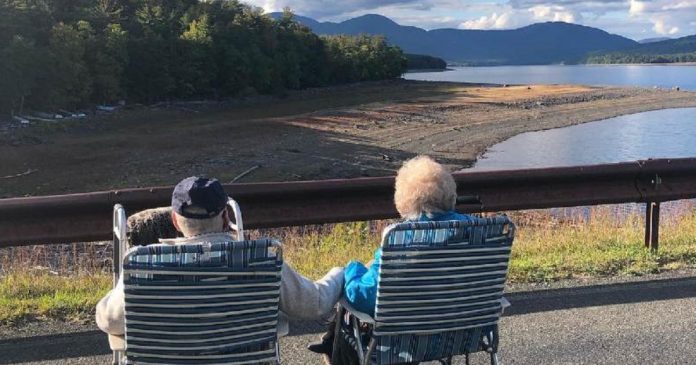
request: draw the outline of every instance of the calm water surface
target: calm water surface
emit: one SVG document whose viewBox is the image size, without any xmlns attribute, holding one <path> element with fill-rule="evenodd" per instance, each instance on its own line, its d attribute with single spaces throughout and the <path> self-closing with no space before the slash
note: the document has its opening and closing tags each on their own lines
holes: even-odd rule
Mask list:
<svg viewBox="0 0 696 365">
<path fill-rule="evenodd" d="M 482 83 L 513 84 L 574 84 L 597 85 L 633 86 L 671 88 L 677 86 L 683 89 L 696 91 L 696 66 L 644 65 L 575 65 L 571 66 L 551 65 L 542 66 L 509 66 L 487 67 L 454 67 L 451 71 L 408 73 L 403 76 L 407 79 L 431 81 L 448 81 Z"/>
<path fill-rule="evenodd" d="M 563 128 L 520 134 L 489 148 L 472 169 L 476 171 L 586 165 L 621 162 L 652 158 L 696 157 L 696 108 L 662 110 L 625 116 Z M 577 66 L 515 66 L 493 67 L 460 67 L 444 72 L 408 73 L 404 78 L 417 80 L 509 84 L 575 84 L 672 88 L 677 86 L 684 90 L 696 91 L 696 66 L 658 66 L 624 65 L 600 66 L 581 65 Z M 666 203 L 662 205 L 663 216 L 676 217 L 693 210 L 694 201 Z M 627 216 L 634 213 L 643 214 L 644 205 L 634 204 L 623 204 L 610 207 L 619 216 Z M 573 216 L 590 216 L 590 208 L 553 209 L 554 214 Z"/>
<path fill-rule="evenodd" d="M 596 122 L 561 128 L 520 134 L 489 148 L 470 171 L 535 168 L 623 162 L 651 158 L 665 158 L 696 157 L 696 108 L 660 110 L 618 117 Z M 683 201 L 662 203 L 662 217 L 678 217 L 693 211 L 696 201 Z M 641 204 L 622 204 L 609 207 L 610 211 L 620 217 L 644 213 L 645 206 Z M 589 208 L 552 209 L 553 214 L 571 217 L 588 217 L 592 214 Z"/>
<path fill-rule="evenodd" d="M 489 148 L 472 169 L 481 170 L 515 169 L 611 163 L 651 158 L 665 158 L 696 157 L 696 108 L 679 108 L 654 111 L 624 116 L 562 128 L 520 134 Z"/>
</svg>

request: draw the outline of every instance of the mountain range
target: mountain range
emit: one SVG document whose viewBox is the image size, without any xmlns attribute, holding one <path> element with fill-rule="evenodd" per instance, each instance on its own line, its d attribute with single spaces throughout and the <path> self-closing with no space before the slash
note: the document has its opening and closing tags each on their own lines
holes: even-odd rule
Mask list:
<svg viewBox="0 0 696 365">
<path fill-rule="evenodd" d="M 674 39 L 670 39 L 642 44 L 627 50 L 624 50 L 625 53 L 638 54 L 663 55 L 696 52 L 696 35 L 688 36 Z"/>
<path fill-rule="evenodd" d="M 664 41 L 670 40 L 673 38 L 667 37 L 656 37 L 654 38 L 648 38 L 640 40 L 638 40 L 639 43 L 644 44 L 659 42 Z"/>
<path fill-rule="evenodd" d="M 313 30 L 316 34 L 329 35 L 345 34 L 350 35 L 366 34 L 373 35 L 383 35 L 389 42 L 398 46 L 407 53 L 428 55 L 441 58 L 451 63 L 474 65 L 515 65 L 577 63 L 583 62 L 589 53 L 605 53 L 626 50 L 640 45 L 636 41 L 595 28 L 561 22 L 538 23 L 516 29 L 506 30 L 481 30 L 441 29 L 427 30 L 412 26 L 403 26 L 384 16 L 373 14 L 369 14 L 341 22 L 320 22 L 311 18 L 297 15 L 295 19 Z M 271 13 L 271 17 L 278 18 L 282 13 Z"/>
</svg>

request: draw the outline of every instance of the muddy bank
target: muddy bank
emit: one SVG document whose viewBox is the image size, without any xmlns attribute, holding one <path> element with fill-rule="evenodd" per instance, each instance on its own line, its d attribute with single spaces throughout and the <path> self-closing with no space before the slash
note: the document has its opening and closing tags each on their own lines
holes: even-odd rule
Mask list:
<svg viewBox="0 0 696 365">
<path fill-rule="evenodd" d="M 567 126 L 621 115 L 665 108 L 696 107 L 696 93 L 632 88 L 595 88 L 576 86 L 520 86 L 508 87 L 405 81 L 397 81 L 315 91 L 260 103 L 211 109 L 195 113 L 176 110 L 140 110 L 122 113 L 117 117 L 95 123 L 63 128 L 33 128 L 17 130 L 19 143 L 0 143 L 0 176 L 11 176 L 31 170 L 30 174 L 0 180 L 0 197 L 53 194 L 130 187 L 174 184 L 181 178 L 195 174 L 209 174 L 227 182 L 253 167 L 260 165 L 238 182 L 277 181 L 392 175 L 403 160 L 418 154 L 431 154 L 455 170 L 470 166 L 487 147 L 522 132 Z"/>
</svg>

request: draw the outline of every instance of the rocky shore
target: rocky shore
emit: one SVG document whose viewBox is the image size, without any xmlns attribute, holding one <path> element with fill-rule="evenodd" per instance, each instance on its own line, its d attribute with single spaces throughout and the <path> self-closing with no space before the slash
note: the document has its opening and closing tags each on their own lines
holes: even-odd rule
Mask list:
<svg viewBox="0 0 696 365">
<path fill-rule="evenodd" d="M 251 170 L 237 182 L 279 181 L 392 175 L 404 159 L 419 154 L 429 154 L 456 170 L 470 166 L 489 146 L 523 132 L 568 126 L 628 114 L 666 108 L 696 107 L 696 93 L 682 91 L 633 88 L 601 88 L 567 85 L 533 85 L 507 86 L 395 81 L 311 90 L 253 103 L 223 104 L 198 111 L 169 108 L 154 110 L 147 108 L 122 112 L 117 116 L 61 127 L 34 126 L 12 129 L 14 143 L 0 143 L 0 176 L 7 178 L 0 181 L 0 197 L 39 195 L 173 184 L 181 178 L 195 174 L 207 174 L 228 182 Z"/>
</svg>

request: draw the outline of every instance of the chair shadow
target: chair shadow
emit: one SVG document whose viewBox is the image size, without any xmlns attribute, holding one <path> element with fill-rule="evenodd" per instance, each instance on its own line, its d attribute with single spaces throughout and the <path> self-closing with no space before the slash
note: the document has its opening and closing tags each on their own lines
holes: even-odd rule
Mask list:
<svg viewBox="0 0 696 365">
<path fill-rule="evenodd" d="M 551 289 L 509 293 L 505 295 L 512 304 L 505 312 L 505 316 L 510 316 L 550 311 L 579 308 L 658 301 L 696 297 L 696 277 L 665 279 L 625 283 L 608 284 L 569 288 Z"/>
<path fill-rule="evenodd" d="M 63 359 L 104 355 L 108 355 L 112 353 L 110 349 L 106 335 L 102 331 L 95 330 L 93 331 L 86 331 L 64 334 L 57 334 L 9 339 L 5 340 L 0 340 L 0 364 L 17 364 L 31 362 Z"/>
</svg>

